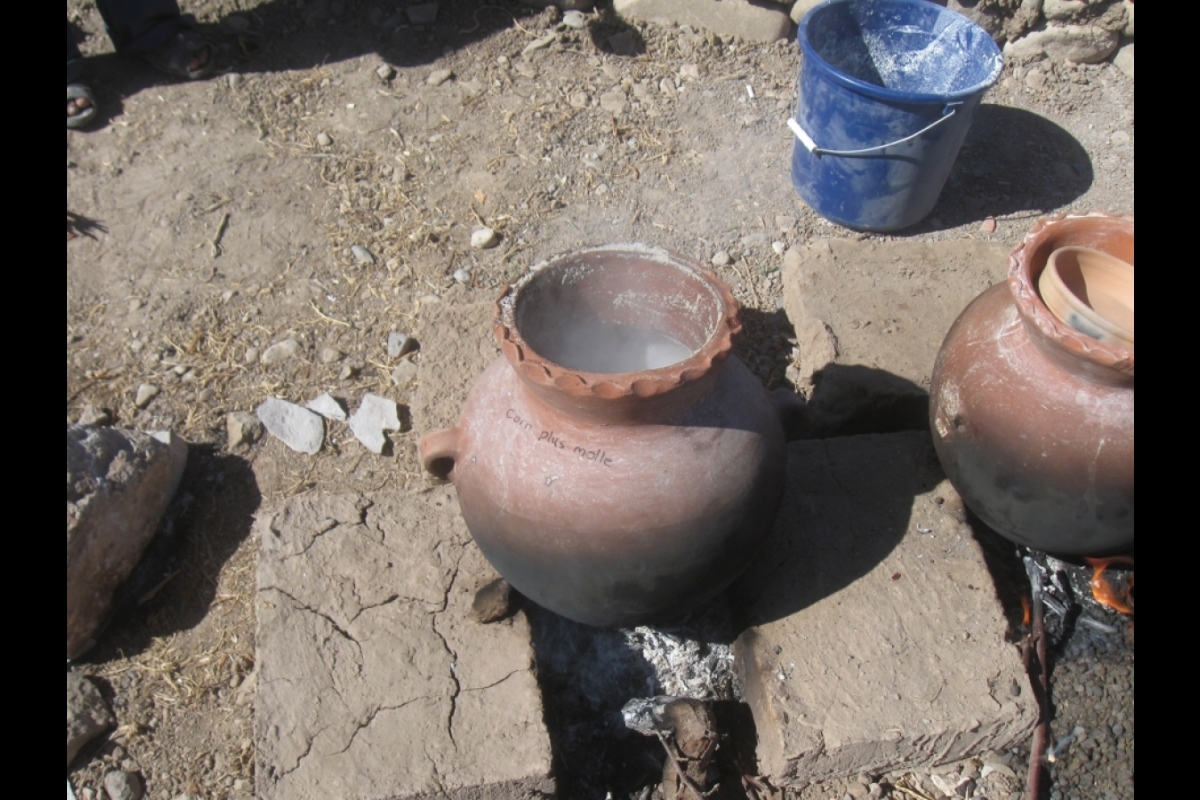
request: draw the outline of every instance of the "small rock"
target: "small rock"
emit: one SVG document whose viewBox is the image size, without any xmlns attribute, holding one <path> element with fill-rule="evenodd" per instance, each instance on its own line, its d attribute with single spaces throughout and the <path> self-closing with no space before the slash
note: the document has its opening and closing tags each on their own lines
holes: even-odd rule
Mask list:
<svg viewBox="0 0 1200 800">
<path fill-rule="evenodd" d="M 102 426 L 110 424 L 111 418 L 109 412 L 105 409 L 97 407 L 90 403 L 84 405 L 76 424 L 83 425 Z"/>
<path fill-rule="evenodd" d="M 1134 77 L 1134 43 L 1130 42 L 1119 49 L 1113 60 L 1113 64 L 1124 74 L 1133 81 Z"/>
<path fill-rule="evenodd" d="M 350 251 L 352 255 L 357 262 L 361 264 L 374 264 L 376 260 L 374 254 L 365 247 L 359 244 L 351 245 Z"/>
<path fill-rule="evenodd" d="M 118 770 L 114 770 L 107 773 L 104 778 L 104 785 L 105 791 L 111 800 L 140 800 L 143 794 L 143 790 L 140 780 L 134 775 Z"/>
<path fill-rule="evenodd" d="M 714 254 L 711 259 L 712 266 L 720 267 L 727 266 L 732 263 L 732 259 L 730 255 L 727 251 L 722 250 Z"/>
<path fill-rule="evenodd" d="M 632 56 L 636 54 L 637 48 L 637 43 L 632 30 L 623 30 L 609 36 L 607 41 L 613 53 L 619 56 Z"/>
<path fill-rule="evenodd" d="M 338 421 L 345 421 L 347 418 L 347 414 L 344 408 L 339 401 L 326 392 L 311 400 L 306 406 L 310 410 L 315 412 L 328 419 Z"/>
<path fill-rule="evenodd" d="M 982 223 L 980 227 L 981 232 L 990 233 L 996 232 L 997 224 L 995 218 L 989 215 Z"/>
<path fill-rule="evenodd" d="M 699 79 L 700 75 L 698 65 L 693 63 L 683 64 L 679 69 L 680 76 L 686 79 L 695 80 Z"/>
<path fill-rule="evenodd" d="M 499 242 L 499 236 L 493 228 L 487 227 L 483 227 L 473 231 L 470 238 L 471 247 L 478 249 L 488 249 L 496 246 Z"/>
<path fill-rule="evenodd" d="M 618 89 L 614 89 L 604 93 L 600 97 L 600 107 L 614 115 L 621 115 L 626 109 L 627 101 L 625 93 Z"/>
<path fill-rule="evenodd" d="M 476 621 L 482 624 L 489 624 L 503 619 L 511 615 L 515 610 L 511 587 L 509 583 L 503 578 L 498 578 L 477 591 L 472 605 L 471 614 Z"/>
<path fill-rule="evenodd" d="M 586 16 L 580 11 L 576 10 L 567 10 L 563 15 L 562 24 L 568 28 L 575 29 L 583 29 L 587 24 Z"/>
<path fill-rule="evenodd" d="M 356 438 L 373 453 L 381 454 L 387 441 L 383 431 L 401 431 L 401 425 L 398 415 L 397 404 L 393 401 L 368 392 L 363 398 L 358 408 L 349 419 L 349 427 Z"/>
<path fill-rule="evenodd" d="M 1118 722 L 1119 723 L 1114 724 L 1111 729 L 1114 737 L 1120 738 L 1124 734 L 1125 730 L 1122 723 Z"/>
<path fill-rule="evenodd" d="M 321 362 L 325 364 L 330 364 L 338 362 L 344 357 L 344 353 L 335 348 L 327 346 L 321 349 L 319 356 Z"/>
<path fill-rule="evenodd" d="M 463 284 L 469 284 L 471 280 L 471 272 L 466 269 L 460 268 L 453 273 L 453 277 L 456 282 Z"/>
<path fill-rule="evenodd" d="M 431 2 L 407 7 L 405 11 L 410 23 L 414 25 L 426 25 L 433 24 L 436 20 L 439 8 L 437 2 Z"/>
<path fill-rule="evenodd" d="M 260 363 L 268 366 L 282 363 L 297 356 L 302 352 L 303 348 L 299 341 L 293 338 L 289 338 L 278 342 L 266 348 L 262 353 L 259 359 Z"/>
<path fill-rule="evenodd" d="M 782 255 L 786 252 L 787 248 L 786 244 L 782 241 L 777 240 L 773 241 L 771 246 L 773 251 L 778 255 Z"/>
<path fill-rule="evenodd" d="M 244 363 L 251 364 L 257 362 L 261 353 L 257 347 L 248 347 L 244 354 Z"/>
<path fill-rule="evenodd" d="M 339 372 L 338 379 L 342 381 L 347 381 L 353 379 L 358 373 L 358 368 L 349 364 L 345 364 Z"/>
<path fill-rule="evenodd" d="M 227 84 L 230 89 L 237 89 L 240 85 L 242 81 L 242 76 L 238 73 L 227 73 L 226 80 Z"/>
<path fill-rule="evenodd" d="M 145 408 L 160 393 L 160 389 L 154 384 L 144 383 L 138 386 L 135 396 L 135 405 L 139 408 Z"/>
<path fill-rule="evenodd" d="M 392 371 L 391 376 L 392 381 L 397 387 L 402 389 L 407 388 L 414 382 L 418 371 L 418 366 L 409 359 L 405 359 Z"/>
<path fill-rule="evenodd" d="M 381 64 L 376 70 L 376 73 L 379 78 L 384 81 L 390 81 L 396 76 L 396 70 L 389 64 Z"/>
<path fill-rule="evenodd" d="M 440 69 L 431 72 L 427 78 L 426 83 L 431 86 L 439 86 L 445 83 L 455 76 L 453 71 L 448 69 Z"/>
<path fill-rule="evenodd" d="M 68 672 L 67 677 L 67 762 L 68 766 L 82 747 L 97 735 L 115 726 L 116 719 L 97 688 L 88 678 L 78 673 Z"/>
<path fill-rule="evenodd" d="M 538 38 L 530 42 L 523 48 L 522 53 L 524 55 L 547 47 L 551 44 L 556 41 L 558 37 L 558 33 L 551 33 Z"/>
<path fill-rule="evenodd" d="M 317 143 L 321 147 L 328 147 L 333 143 L 331 138 L 326 132 L 318 132 L 315 138 Z"/>
<path fill-rule="evenodd" d="M 259 440 L 263 433 L 263 424 L 258 418 L 247 412 L 238 411 L 229 413 L 226 418 L 227 438 L 227 449 L 232 450 L 244 444 L 249 445 Z"/>
<path fill-rule="evenodd" d="M 1069 61 L 1077 63 L 1096 63 L 1107 59 L 1118 47 L 1120 36 L 1118 32 L 1107 30 L 1097 25 L 1054 25 L 1033 31 L 1021 38 L 1006 44 L 1004 48 L 1005 58 L 1020 59 L 1031 58 L 1043 53 L 1056 62 Z"/>
<path fill-rule="evenodd" d="M 1032 90 L 1039 91 L 1044 88 L 1047 82 L 1047 77 L 1045 73 L 1039 69 L 1035 68 L 1029 71 L 1026 75 L 1025 80 L 1026 85 Z"/>
<path fill-rule="evenodd" d="M 315 455 L 321 448 L 324 437 L 324 422 L 319 415 L 298 405 L 276 398 L 269 398 L 256 409 L 256 414 L 270 433 L 278 438 L 295 451 Z"/>
<path fill-rule="evenodd" d="M 389 358 L 398 358 L 413 350 L 417 345 L 416 339 L 404 333 L 393 331 L 388 334 L 386 349 Z"/>
<path fill-rule="evenodd" d="M 676 95 L 676 88 L 673 80 L 668 77 L 663 77 L 659 83 L 659 89 L 661 94 L 670 97 Z"/>
<path fill-rule="evenodd" d="M 204 387 L 196 394 L 197 401 L 204 404 L 209 404 L 217 399 L 217 392 L 211 387 Z"/>
</svg>

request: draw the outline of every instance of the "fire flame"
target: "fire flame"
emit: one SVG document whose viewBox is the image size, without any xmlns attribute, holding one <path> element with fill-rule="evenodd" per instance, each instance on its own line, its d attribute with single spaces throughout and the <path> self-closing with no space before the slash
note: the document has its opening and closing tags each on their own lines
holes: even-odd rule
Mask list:
<svg viewBox="0 0 1200 800">
<path fill-rule="evenodd" d="M 1133 600 L 1133 593 L 1134 582 L 1131 574 L 1127 587 L 1122 590 L 1116 590 L 1103 574 L 1112 564 L 1122 564 L 1132 567 L 1134 563 L 1134 558 L 1123 556 L 1107 558 L 1085 558 L 1086 563 L 1093 568 L 1093 576 L 1090 584 L 1094 599 L 1098 602 L 1123 614 L 1134 615 Z"/>
</svg>

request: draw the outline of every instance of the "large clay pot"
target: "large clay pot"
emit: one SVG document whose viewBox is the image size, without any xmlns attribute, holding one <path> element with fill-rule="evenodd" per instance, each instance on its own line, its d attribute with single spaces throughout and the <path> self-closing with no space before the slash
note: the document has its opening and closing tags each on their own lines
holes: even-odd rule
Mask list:
<svg viewBox="0 0 1200 800">
<path fill-rule="evenodd" d="M 426 435 L 418 444 L 425 469 L 454 483 L 466 523 L 483 554 L 514 587 L 539 604 L 574 620 L 596 625 L 623 626 L 666 618 L 683 612 L 719 593 L 746 567 L 771 525 L 780 504 L 786 464 L 784 436 L 772 396 L 731 352 L 732 338 L 740 329 L 738 307 L 728 288 L 700 265 L 660 249 L 626 245 L 577 251 L 534 268 L 499 298 L 493 327 L 503 353 L 475 383 L 456 427 Z"/>
<path fill-rule="evenodd" d="M 1009 281 L 986 290 L 964 310 L 949 332 L 937 357 L 931 385 L 931 425 L 935 447 L 948 476 L 967 504 L 985 523 L 1012 540 L 1041 550 L 1068 555 L 1095 555 L 1131 546 L 1134 541 L 1134 351 L 1103 343 L 1067 325 L 1046 307 L 1036 289 L 1049 254 L 1065 246 L 1096 248 L 1132 264 L 1134 260 L 1134 217 L 1095 213 L 1040 220 L 1010 256 Z"/>
</svg>

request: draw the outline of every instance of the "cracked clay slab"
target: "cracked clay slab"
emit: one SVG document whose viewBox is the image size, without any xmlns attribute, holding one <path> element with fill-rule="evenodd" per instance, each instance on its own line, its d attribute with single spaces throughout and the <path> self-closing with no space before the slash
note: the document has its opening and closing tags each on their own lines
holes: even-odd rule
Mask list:
<svg viewBox="0 0 1200 800">
<path fill-rule="evenodd" d="M 495 576 L 467 534 L 451 489 L 442 486 L 424 493 L 365 496 L 298 497 L 259 517 L 255 528 L 260 544 L 257 601 L 258 690 L 255 713 L 259 797 L 263 800 L 397 800 L 415 798 L 505 800 L 553 795 L 550 746 L 534 671 L 528 624 L 523 613 L 496 625 L 480 626 L 469 617 L 475 591 Z"/>
</svg>

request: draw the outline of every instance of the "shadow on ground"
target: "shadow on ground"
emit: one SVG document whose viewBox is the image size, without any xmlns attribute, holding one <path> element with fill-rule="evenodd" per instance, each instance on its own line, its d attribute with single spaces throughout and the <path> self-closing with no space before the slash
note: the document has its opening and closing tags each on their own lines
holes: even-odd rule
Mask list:
<svg viewBox="0 0 1200 800">
<path fill-rule="evenodd" d="M 903 235 L 918 235 L 996 217 L 1026 212 L 1035 217 L 1069 204 L 1088 190 L 1094 178 L 1091 161 L 1084 147 L 1068 131 L 1046 118 L 1023 109 L 985 103 L 980 106 L 937 203 L 928 218 L 904 231 Z"/>
<path fill-rule="evenodd" d="M 196 29 L 217 47 L 215 76 L 227 72 L 260 73 L 309 69 L 374 53 L 397 68 L 429 64 L 448 53 L 512 27 L 542 29 L 531 18 L 544 14 L 558 14 L 557 9 L 542 11 L 511 0 L 440 0 L 422 3 L 357 0 L 311 0 L 302 4 L 289 0 L 273 0 L 248 11 L 226 15 L 219 23 L 198 25 Z M 100 115 L 93 127 L 101 127 L 124 112 L 121 100 L 150 87 L 174 81 L 138 59 L 108 53 L 85 59 L 84 76 L 99 97 Z M 433 6 L 433 17 L 426 22 L 424 7 Z M 613 21 L 604 30 L 614 32 L 620 25 Z M 585 32 L 567 32 L 582 37 Z"/>
<path fill-rule="evenodd" d="M 240 457 L 222 454 L 212 445 L 190 446 L 187 466 L 178 491 L 158 530 L 131 577 L 115 594 L 113 615 L 97 644 L 82 660 L 98 663 L 141 653 L 157 638 L 194 628 L 203 620 L 217 599 L 217 576 L 249 534 L 261 497 L 251 465 Z"/>
</svg>

